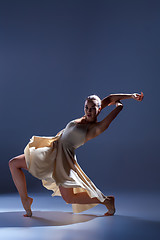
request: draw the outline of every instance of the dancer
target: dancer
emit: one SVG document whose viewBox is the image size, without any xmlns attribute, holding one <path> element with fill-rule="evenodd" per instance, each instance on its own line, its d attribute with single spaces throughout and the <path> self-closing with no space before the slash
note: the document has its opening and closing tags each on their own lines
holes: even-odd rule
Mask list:
<svg viewBox="0 0 160 240">
<path fill-rule="evenodd" d="M 33 200 L 32 198 L 28 196 L 25 176 L 22 169 L 28 170 L 32 175 L 41 180 L 44 187 L 53 191 L 52 196 L 61 196 L 68 203 L 72 204 L 73 212 L 78 213 L 102 203 L 108 210 L 105 214 L 106 216 L 115 214 L 115 209 L 114 196 L 105 196 L 94 184 L 84 172 L 78 164 L 75 153 L 75 149 L 79 147 L 88 141 L 94 138 L 106 130 L 118 114 L 122 110 L 123 106 L 120 100 L 133 98 L 138 101 L 142 101 L 143 97 L 143 93 L 140 94 L 136 93 L 132 94 L 111 94 L 102 100 L 96 95 L 88 96 L 85 102 L 84 109 L 84 115 L 80 118 L 70 121 L 64 129 L 59 132 L 55 137 L 45 137 L 33 136 L 25 148 L 23 154 L 13 158 L 9 162 L 9 166 L 14 183 L 19 193 L 22 204 L 26 212 L 25 217 L 31 217 L 32 215 L 31 207 Z M 101 111 L 107 106 L 114 105 L 115 103 L 115 107 L 102 121 L 98 122 L 97 118 Z"/>
</svg>

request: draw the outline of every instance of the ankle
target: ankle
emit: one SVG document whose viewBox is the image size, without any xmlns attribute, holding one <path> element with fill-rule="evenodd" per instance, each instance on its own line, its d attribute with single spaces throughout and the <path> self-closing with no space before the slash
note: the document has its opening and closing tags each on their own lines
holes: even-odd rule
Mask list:
<svg viewBox="0 0 160 240">
<path fill-rule="evenodd" d="M 23 196 L 22 198 L 21 196 L 21 201 L 27 201 L 29 197 L 27 196 Z"/>
</svg>

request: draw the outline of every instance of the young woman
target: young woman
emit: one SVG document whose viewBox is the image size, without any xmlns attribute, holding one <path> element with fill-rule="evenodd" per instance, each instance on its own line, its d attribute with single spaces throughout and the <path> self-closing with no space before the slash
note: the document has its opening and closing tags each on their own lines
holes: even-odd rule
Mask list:
<svg viewBox="0 0 160 240">
<path fill-rule="evenodd" d="M 72 204 L 73 212 L 81 212 L 90 208 L 98 204 L 102 204 L 107 207 L 108 211 L 105 214 L 106 216 L 115 214 L 114 196 L 105 196 L 94 184 L 82 170 L 76 160 L 75 149 L 79 147 L 89 140 L 96 137 L 107 129 L 112 121 L 119 113 L 122 110 L 123 106 L 120 100 L 132 98 L 138 101 L 142 101 L 143 97 L 143 93 L 140 94 L 135 93 L 133 94 L 112 94 L 108 96 L 101 101 L 99 97 L 95 95 L 87 96 L 84 107 L 84 116 L 68 123 L 67 126 L 54 137 L 43 137 L 33 136 L 30 140 L 25 149 L 23 154 L 13 158 L 9 162 L 9 166 L 13 180 L 18 191 L 24 208 L 26 212 L 25 217 L 31 217 L 32 215 L 31 207 L 33 199 L 28 196 L 25 177 L 22 169 L 26 169 L 34 176 L 42 180 L 43 186 L 50 190 L 54 190 L 52 196 L 59 195 L 68 203 Z M 115 109 L 108 114 L 102 121 L 98 122 L 97 117 L 104 108 L 115 103 Z"/>
</svg>

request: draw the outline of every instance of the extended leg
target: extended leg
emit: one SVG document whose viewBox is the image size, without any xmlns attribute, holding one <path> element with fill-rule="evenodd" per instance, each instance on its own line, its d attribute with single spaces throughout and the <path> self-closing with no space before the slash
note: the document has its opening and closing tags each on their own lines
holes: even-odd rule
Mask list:
<svg viewBox="0 0 160 240">
<path fill-rule="evenodd" d="M 33 199 L 29 197 L 28 196 L 26 183 L 25 176 L 22 170 L 22 168 L 27 170 L 26 161 L 25 163 L 25 158 L 24 154 L 23 154 L 14 158 L 9 161 L 9 166 L 12 176 L 14 183 L 18 191 L 21 198 L 22 203 L 24 208 L 25 209 L 27 214 L 23 216 L 27 216 L 31 217 L 32 215 L 31 209 L 31 205 L 33 201 Z"/>
<path fill-rule="evenodd" d="M 100 202 L 95 196 L 95 198 L 91 198 L 87 193 L 88 192 L 83 192 L 74 194 L 73 189 L 74 188 L 65 188 L 61 186 L 59 188 L 62 196 L 64 200 L 68 203 L 73 204 L 96 204 L 96 203 L 105 205 L 107 207 L 108 211 L 105 215 L 114 215 L 115 211 L 114 201 L 114 197 L 112 196 L 107 197 L 107 198 L 104 202 Z"/>
<path fill-rule="evenodd" d="M 96 198 L 90 198 L 90 196 L 86 193 L 88 192 L 83 192 L 74 194 L 73 189 L 74 188 L 65 188 L 61 186 L 59 188 L 62 196 L 64 200 L 68 203 L 75 204 L 75 203 L 82 204 L 87 204 L 102 203 Z"/>
</svg>

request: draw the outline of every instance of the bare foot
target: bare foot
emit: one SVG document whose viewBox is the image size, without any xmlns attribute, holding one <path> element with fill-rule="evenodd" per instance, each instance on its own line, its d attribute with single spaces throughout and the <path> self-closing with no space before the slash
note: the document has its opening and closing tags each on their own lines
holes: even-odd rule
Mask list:
<svg viewBox="0 0 160 240">
<path fill-rule="evenodd" d="M 22 200 L 21 198 L 21 200 L 24 208 L 26 212 L 26 214 L 22 216 L 27 217 L 31 217 L 32 215 L 31 207 L 33 200 L 33 199 L 29 197 L 27 198 Z"/>
<path fill-rule="evenodd" d="M 106 216 L 110 216 L 114 215 L 115 211 L 115 198 L 112 196 L 108 196 L 106 200 L 105 199 L 104 204 L 107 208 L 108 210 L 109 211 L 104 214 Z"/>
</svg>

